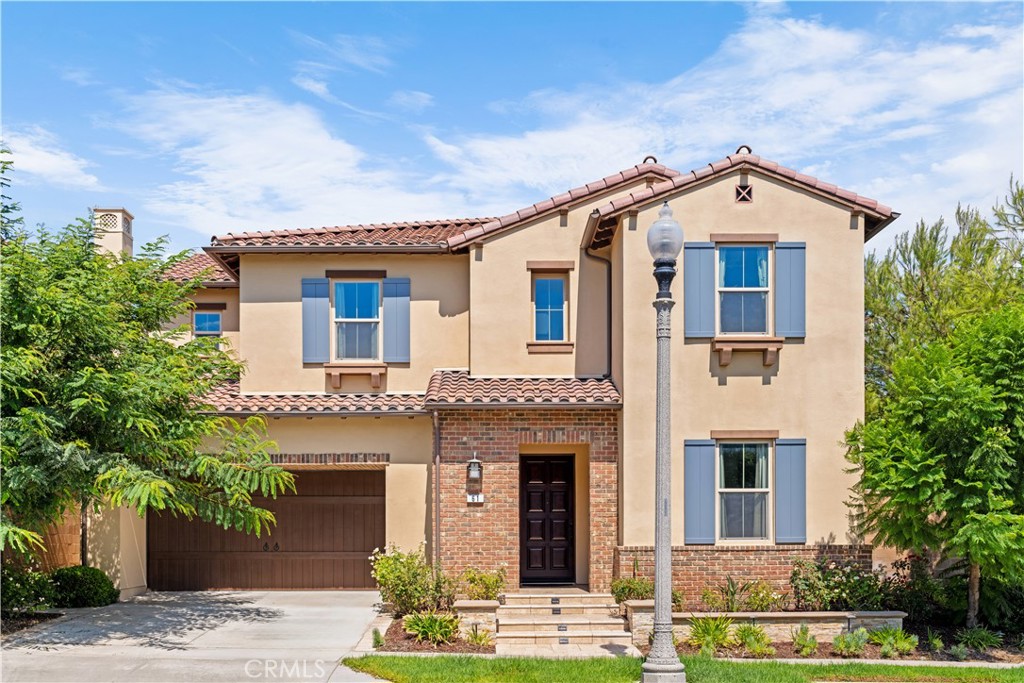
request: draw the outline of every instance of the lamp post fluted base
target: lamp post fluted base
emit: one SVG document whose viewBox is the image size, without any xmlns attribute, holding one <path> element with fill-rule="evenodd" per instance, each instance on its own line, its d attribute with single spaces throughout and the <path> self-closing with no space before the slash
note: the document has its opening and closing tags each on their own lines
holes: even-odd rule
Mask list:
<svg viewBox="0 0 1024 683">
<path fill-rule="evenodd" d="M 646 660 L 642 667 L 642 672 L 641 683 L 686 683 L 686 675 L 682 664 L 678 662 L 673 663 L 660 664 Z"/>
</svg>

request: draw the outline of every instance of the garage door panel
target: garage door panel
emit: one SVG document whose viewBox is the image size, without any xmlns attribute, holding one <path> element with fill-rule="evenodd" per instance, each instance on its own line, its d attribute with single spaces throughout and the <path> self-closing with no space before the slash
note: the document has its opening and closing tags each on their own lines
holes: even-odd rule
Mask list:
<svg viewBox="0 0 1024 683">
<path fill-rule="evenodd" d="M 296 478 L 297 494 L 270 499 L 254 498 L 254 503 L 274 511 L 278 523 L 270 533 L 258 538 L 201 521 L 180 519 L 167 515 L 150 514 L 148 518 L 149 586 L 156 590 L 368 588 L 374 587 L 367 558 L 375 547 L 384 546 L 384 471 L 297 473 Z"/>
</svg>

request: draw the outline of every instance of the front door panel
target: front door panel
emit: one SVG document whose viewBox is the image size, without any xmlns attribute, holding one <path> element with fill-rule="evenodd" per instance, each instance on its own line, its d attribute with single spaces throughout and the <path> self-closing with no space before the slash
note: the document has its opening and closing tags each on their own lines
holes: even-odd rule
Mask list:
<svg viewBox="0 0 1024 683">
<path fill-rule="evenodd" d="M 520 463 L 521 495 L 521 582 L 526 583 L 572 583 L 574 579 L 574 539 L 573 535 L 574 505 L 573 458 L 569 456 L 525 456 Z"/>
</svg>

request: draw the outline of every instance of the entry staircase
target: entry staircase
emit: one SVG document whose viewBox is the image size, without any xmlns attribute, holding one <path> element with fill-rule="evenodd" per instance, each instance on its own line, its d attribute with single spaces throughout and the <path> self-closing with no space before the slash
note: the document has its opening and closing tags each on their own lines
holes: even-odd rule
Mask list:
<svg viewBox="0 0 1024 683">
<path fill-rule="evenodd" d="M 624 617 L 620 616 L 619 607 L 609 593 L 523 593 L 506 595 L 503 604 L 497 609 L 495 641 L 500 653 L 502 646 L 548 646 L 557 651 L 560 646 L 580 646 L 606 647 L 610 652 L 623 651 L 631 647 L 632 639 Z"/>
</svg>

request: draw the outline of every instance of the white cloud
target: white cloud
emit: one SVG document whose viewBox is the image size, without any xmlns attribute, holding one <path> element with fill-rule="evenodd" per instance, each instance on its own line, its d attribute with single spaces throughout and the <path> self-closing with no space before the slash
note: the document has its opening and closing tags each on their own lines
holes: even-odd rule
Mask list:
<svg viewBox="0 0 1024 683">
<path fill-rule="evenodd" d="M 328 41 L 323 41 L 307 34 L 296 31 L 290 31 L 293 38 L 300 44 L 310 48 L 320 61 L 325 62 L 336 68 L 347 65 L 382 75 L 392 65 L 391 61 L 387 54 L 390 50 L 387 43 L 381 38 L 374 36 L 361 36 L 342 34 L 335 35 Z"/>
<path fill-rule="evenodd" d="M 388 101 L 395 107 L 418 113 L 434 105 L 434 99 L 432 95 L 426 92 L 411 90 L 402 90 L 393 92 Z"/>
<path fill-rule="evenodd" d="M 39 126 L 30 126 L 25 128 L 9 130 L 5 132 L 5 142 L 11 148 L 15 171 L 18 172 L 19 182 L 49 184 L 64 188 L 94 190 L 101 190 L 102 186 L 98 178 L 86 170 L 92 163 L 63 148 L 56 135 Z"/>
<path fill-rule="evenodd" d="M 94 75 L 91 69 L 83 67 L 67 67 L 60 71 L 60 78 L 83 87 L 88 87 L 98 85 L 101 83 Z"/>
<path fill-rule="evenodd" d="M 499 187 L 506 194 L 552 194 L 638 162 L 648 153 L 681 171 L 724 157 L 741 144 L 750 144 L 755 152 L 797 169 L 824 169 L 821 177 L 893 206 L 904 214 L 897 230 L 911 226 L 920 216 L 931 220 L 951 213 L 960 199 L 988 207 L 1004 191 L 1009 175 L 1022 173 L 1022 62 L 1022 26 L 961 26 L 918 42 L 786 16 L 782 8 L 756 6 L 739 32 L 726 38 L 715 54 L 677 77 L 658 83 L 597 84 L 572 91 L 546 89 L 514 101 L 507 99 L 490 107 L 497 113 L 532 110 L 544 123 L 518 134 L 475 133 L 448 135 L 435 130 L 422 136 L 435 155 L 449 167 L 439 180 L 449 187 L 479 198 Z"/>
<path fill-rule="evenodd" d="M 285 103 L 264 94 L 219 93 L 167 86 L 129 98 L 121 129 L 170 158 L 182 179 L 159 186 L 145 201 L 147 211 L 206 236 L 231 231 L 446 217 L 467 212 L 464 200 L 457 192 L 408 189 L 423 186 L 422 179 L 409 177 L 404 169 L 379 163 L 329 129 L 318 111 L 305 105 Z"/>
</svg>

